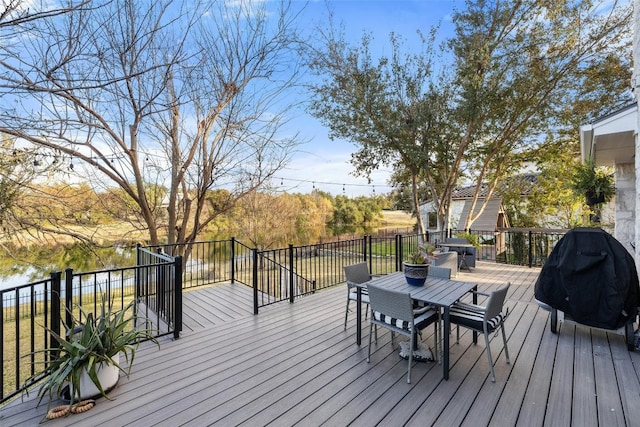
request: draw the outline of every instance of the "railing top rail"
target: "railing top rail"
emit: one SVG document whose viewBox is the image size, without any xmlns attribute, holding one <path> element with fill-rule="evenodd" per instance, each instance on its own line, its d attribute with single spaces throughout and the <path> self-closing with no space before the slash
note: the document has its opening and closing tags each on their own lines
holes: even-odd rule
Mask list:
<svg viewBox="0 0 640 427">
<path fill-rule="evenodd" d="M 174 243 L 170 244 L 166 243 L 165 244 L 161 243 L 160 244 L 150 245 L 146 245 L 142 247 L 147 248 L 157 248 L 168 247 L 183 246 L 186 244 L 184 243 Z M 203 244 L 218 243 L 227 242 L 231 239 L 221 239 L 217 240 L 198 240 L 188 243 L 191 244 Z"/>
<path fill-rule="evenodd" d="M 175 257 L 173 257 L 167 254 L 151 251 L 147 249 L 142 247 L 138 247 L 138 250 L 147 254 L 151 256 L 156 257 L 162 259 L 166 262 L 170 263 L 174 262 Z"/>
<path fill-rule="evenodd" d="M 43 285 L 47 283 L 49 283 L 53 280 L 50 278 L 46 278 L 48 279 L 44 279 L 25 284 L 11 287 L 9 288 L 0 289 L 0 294 L 18 291 L 22 289 L 39 286 L 39 285 Z"/>
<path fill-rule="evenodd" d="M 553 233 L 565 233 L 569 231 L 569 229 L 560 229 L 538 228 L 526 228 L 512 227 L 507 228 L 498 228 L 495 230 L 502 232 L 526 232 L 530 231 L 538 233 L 544 233 L 548 234 Z"/>
</svg>

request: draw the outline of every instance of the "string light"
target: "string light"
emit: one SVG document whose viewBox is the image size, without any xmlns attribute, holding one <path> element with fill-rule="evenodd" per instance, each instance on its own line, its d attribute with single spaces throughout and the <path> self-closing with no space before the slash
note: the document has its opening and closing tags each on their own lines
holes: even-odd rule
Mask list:
<svg viewBox="0 0 640 427">
<path fill-rule="evenodd" d="M 50 159 L 52 164 L 56 164 L 60 160 L 64 161 L 64 157 L 60 158 L 60 153 L 49 152 L 48 150 L 40 151 L 42 147 L 24 148 L 18 148 L 0 147 L 0 154 L 3 150 L 7 155 L 12 155 L 16 157 L 21 154 L 26 154 L 34 156 L 33 165 L 38 166 Z M 375 185 L 371 184 L 359 184 L 355 183 L 347 184 L 343 182 L 321 181 L 300 179 L 285 177 L 273 177 L 280 180 L 280 185 L 285 187 L 285 182 L 311 183 L 313 191 L 317 189 L 316 184 L 320 186 L 342 186 L 342 192 L 346 194 L 346 188 L 365 187 L 371 188 L 371 191 L 375 196 L 376 192 Z M 90 156 L 88 161 L 97 165 L 100 160 L 110 163 L 113 166 L 117 160 L 127 159 L 128 156 L 124 153 L 115 153 L 111 155 L 101 156 Z M 141 151 L 139 149 L 138 153 L 145 156 L 144 162 L 151 162 L 154 157 L 160 160 L 166 160 L 166 156 L 160 153 Z M 68 169 L 74 170 L 73 156 L 69 156 L 69 160 Z M 249 175 L 249 181 L 253 183 L 253 177 Z M 383 187 L 394 188 L 389 185 L 383 185 Z"/>
<path fill-rule="evenodd" d="M 349 184 L 337 182 L 325 181 L 320 181 L 300 179 L 295 178 L 283 177 L 276 177 L 276 179 L 280 179 L 282 181 L 287 181 L 301 183 L 312 183 L 312 188 L 315 189 L 317 184 L 325 186 L 341 186 L 346 189 L 346 187 L 362 187 L 375 188 L 375 184 L 361 184 L 353 183 Z M 388 185 L 381 185 L 384 187 L 393 188 L 392 186 Z M 379 186 L 381 184 L 376 184 Z"/>
<path fill-rule="evenodd" d="M 46 149 L 44 153 L 40 151 L 42 147 L 22 148 L 16 148 L 0 147 L 0 153 L 4 151 L 4 153 L 11 154 L 15 157 L 22 154 L 25 155 L 31 155 L 38 156 L 42 159 L 52 158 L 54 163 L 60 155 L 58 150 L 54 150 L 59 154 L 50 153 Z M 124 153 L 115 153 L 111 155 L 101 156 L 95 156 L 91 155 L 87 156 L 87 161 L 95 163 L 102 160 L 106 162 L 115 163 L 116 160 L 128 159 L 128 155 Z M 166 160 L 166 156 L 162 154 L 158 153 L 142 151 L 137 151 L 144 156 L 144 161 L 151 162 L 153 158 L 161 160 Z"/>
</svg>

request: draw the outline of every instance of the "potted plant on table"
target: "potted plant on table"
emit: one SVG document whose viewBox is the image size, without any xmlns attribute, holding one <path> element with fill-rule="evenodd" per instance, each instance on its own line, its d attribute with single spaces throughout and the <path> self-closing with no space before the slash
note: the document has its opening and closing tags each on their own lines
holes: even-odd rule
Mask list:
<svg viewBox="0 0 640 427">
<path fill-rule="evenodd" d="M 45 354 L 46 366 L 44 372 L 27 380 L 27 384 L 32 384 L 43 377 L 38 393 L 40 403 L 45 395 L 49 395 L 50 401 L 59 398 L 70 401 L 68 405 L 59 406 L 49 411 L 48 418 L 56 418 L 71 412 L 83 412 L 82 408 L 93 407 L 93 400 L 82 400 L 102 396 L 107 397 L 107 393 L 116 386 L 121 372 L 128 376 L 132 366 L 138 344 L 144 340 L 150 340 L 159 345 L 158 341 L 154 338 L 150 329 L 136 329 L 135 300 L 119 310 L 114 310 L 103 295 L 97 313 L 91 313 L 78 306 L 82 322 L 71 313 L 71 324 L 65 326 L 67 333 L 65 339 L 50 329 L 45 328 L 58 342 L 59 346 L 39 351 Z M 121 355 L 129 363 L 125 369 L 120 363 Z"/>
<path fill-rule="evenodd" d="M 430 244 L 424 244 L 422 245 L 418 245 L 414 251 L 409 254 L 403 263 L 403 267 L 407 284 L 415 286 L 423 286 L 427 278 L 430 260 L 435 258 L 434 252 L 436 248 Z"/>
</svg>

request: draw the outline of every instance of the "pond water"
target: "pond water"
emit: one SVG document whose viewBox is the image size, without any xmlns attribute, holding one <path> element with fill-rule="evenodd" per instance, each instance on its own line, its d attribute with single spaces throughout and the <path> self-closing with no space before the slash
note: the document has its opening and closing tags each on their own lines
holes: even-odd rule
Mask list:
<svg viewBox="0 0 640 427">
<path fill-rule="evenodd" d="M 36 271 L 32 269 L 28 269 L 26 272 L 18 274 L 10 275 L 6 277 L 0 277 L 0 290 L 6 289 L 18 286 L 29 283 L 33 281 L 42 280 L 47 276 L 43 276 L 32 281 L 32 276 Z"/>
</svg>

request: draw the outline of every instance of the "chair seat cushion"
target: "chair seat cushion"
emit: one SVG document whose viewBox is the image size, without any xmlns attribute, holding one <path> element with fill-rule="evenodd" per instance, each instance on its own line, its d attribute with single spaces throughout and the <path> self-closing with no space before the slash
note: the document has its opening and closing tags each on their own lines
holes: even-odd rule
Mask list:
<svg viewBox="0 0 640 427">
<path fill-rule="evenodd" d="M 357 294 L 356 290 L 353 290 L 349 292 L 349 300 L 356 301 L 357 301 Z M 362 302 L 369 303 L 369 297 L 367 293 L 366 292 L 362 292 L 361 297 Z"/>
<path fill-rule="evenodd" d="M 397 319 L 379 312 L 374 311 L 373 316 L 375 320 L 382 322 L 395 327 L 402 330 L 411 331 L 409 322 L 401 319 Z M 420 330 L 437 320 L 437 313 L 434 309 L 430 309 L 418 315 L 414 318 L 414 322 L 417 329 Z"/>
<path fill-rule="evenodd" d="M 470 304 L 460 303 L 455 303 L 450 309 L 450 322 L 480 331 L 483 331 L 484 307 Z M 503 322 L 504 318 L 503 312 L 491 319 L 488 319 L 487 324 L 488 332 L 492 332 Z"/>
</svg>

